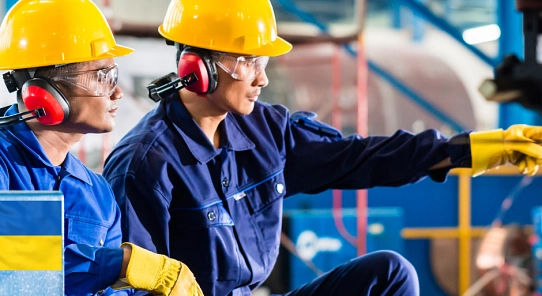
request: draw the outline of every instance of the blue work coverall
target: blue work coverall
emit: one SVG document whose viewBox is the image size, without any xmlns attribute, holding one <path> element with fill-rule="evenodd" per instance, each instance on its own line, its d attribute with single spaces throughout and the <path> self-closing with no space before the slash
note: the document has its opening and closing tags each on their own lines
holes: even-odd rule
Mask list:
<svg viewBox="0 0 542 296">
<path fill-rule="evenodd" d="M 24 122 L 0 129 L 0 190 L 50 190 L 61 191 L 64 196 L 64 242 L 65 294 L 70 295 L 126 295 L 133 294 L 133 290 L 114 291 L 108 287 L 118 279 L 121 267 L 123 252 L 120 248 L 121 241 L 120 212 L 109 185 L 102 176 L 91 171 L 69 152 L 62 166 L 52 165 L 34 134 Z M 17 106 L 13 105 L 0 111 L 0 116 L 7 116 L 17 113 Z"/>
<path fill-rule="evenodd" d="M 286 107 L 256 102 L 253 113 L 245 116 L 228 114 L 220 125 L 221 139 L 220 147 L 216 149 L 198 126 L 176 93 L 163 100 L 136 125 L 116 146 L 107 159 L 103 174 L 112 187 L 122 212 L 123 239 L 184 262 L 193 272 L 205 295 L 248 295 L 268 277 L 275 263 L 279 249 L 283 199 L 298 193 L 314 193 L 333 188 L 342 189 L 370 188 L 376 186 L 398 186 L 418 181 L 429 173 L 428 168 L 451 156 L 454 166 L 466 166 L 470 161 L 470 150 L 466 132 L 455 137 L 462 144 L 453 145 L 437 131 L 431 130 L 415 135 L 400 130 L 390 137 L 363 137 L 355 135 L 344 138 L 334 129 L 311 119 L 303 113 L 290 114 Z M 415 295 L 418 288 L 415 271 L 406 261 L 396 254 L 389 252 L 355 259 L 330 275 L 336 279 L 350 275 L 351 283 L 327 285 L 319 283 L 289 295 L 369 295 Z M 415 278 L 416 286 L 408 284 L 405 290 L 378 290 L 370 285 L 377 276 L 387 276 L 394 273 Z M 431 177 L 442 182 L 449 170 L 431 171 Z M 373 274 L 369 274 L 369 265 L 381 266 L 384 261 L 390 264 Z M 356 287 L 361 281 L 360 277 L 367 278 L 366 287 Z M 401 264 L 407 267 L 393 269 Z"/>
</svg>

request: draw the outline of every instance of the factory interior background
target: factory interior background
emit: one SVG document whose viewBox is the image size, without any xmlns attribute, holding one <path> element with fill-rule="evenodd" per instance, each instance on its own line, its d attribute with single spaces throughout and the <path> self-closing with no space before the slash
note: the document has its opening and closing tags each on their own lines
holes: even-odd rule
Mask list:
<svg viewBox="0 0 542 296">
<path fill-rule="evenodd" d="M 271 59 L 266 71 L 270 82 L 260 95 L 260 101 L 287 106 L 292 111 L 309 110 L 318 114 L 317 119 L 338 128 L 345 134 L 390 135 L 399 128 L 416 133 L 434 127 L 449 136 L 464 130 L 487 130 L 517 123 L 542 124 L 540 114 L 515 103 L 504 104 L 486 100 L 479 89 L 484 81 L 493 77 L 495 69 L 509 53 L 523 54 L 522 16 L 510 0 L 273 0 L 279 34 L 295 46 L 289 54 Z M 437 184 L 428 179 L 414 184 L 397 188 L 378 188 L 361 191 L 328 191 L 313 195 L 298 195 L 285 200 L 283 236 L 279 259 L 271 276 L 253 295 L 286 292 L 362 253 L 384 249 L 397 251 L 411 261 L 418 273 L 422 295 L 514 295 L 522 275 L 528 277 L 541 292 L 542 286 L 536 286 L 542 274 L 538 269 L 542 264 L 542 243 L 537 242 L 542 210 L 542 180 L 540 176 L 524 177 L 513 168 L 503 167 L 472 179 L 468 169 L 454 169 L 444 184 Z M 175 71 L 175 48 L 166 45 L 156 29 L 163 19 L 170 0 L 94 0 L 109 21 L 118 43 L 134 48 L 135 54 L 116 59 L 119 69 L 119 83 L 124 93 L 117 114 L 115 131 L 101 135 L 87 135 L 71 152 L 96 172 L 101 172 L 105 158 L 114 146 L 145 114 L 157 105 L 147 97 L 147 84 L 158 77 Z M 507 266 L 523 270 L 521 274 L 506 274 L 502 266 L 488 264 L 482 247 L 492 230 L 498 231 L 502 242 L 499 254 Z M 17 101 L 3 86 L 0 90 L 0 101 L 4 107 Z M 0 17 L 17 1 L 0 0 Z M 489 289 L 490 281 L 507 286 L 505 293 Z M 539 47 L 538 62 L 542 55 Z"/>
</svg>

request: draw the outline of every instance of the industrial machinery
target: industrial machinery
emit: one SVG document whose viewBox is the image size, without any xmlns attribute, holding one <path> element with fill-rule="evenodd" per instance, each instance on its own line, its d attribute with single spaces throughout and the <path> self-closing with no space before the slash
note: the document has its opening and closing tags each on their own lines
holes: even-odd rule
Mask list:
<svg viewBox="0 0 542 296">
<path fill-rule="evenodd" d="M 483 291 L 484 295 L 534 295 L 531 293 L 540 293 L 542 286 L 540 280 L 540 250 L 539 231 L 540 209 L 534 209 L 535 228 L 533 237 L 537 240 L 528 240 L 525 234 L 517 227 L 492 227 L 482 240 L 476 261 L 476 265 L 482 276 L 464 295 L 475 295 L 477 291 Z M 515 102 L 520 103 L 524 108 L 535 110 L 542 116 L 542 65 L 541 60 L 542 54 L 538 46 L 541 40 L 542 28 L 542 0 L 516 0 L 516 7 L 523 15 L 524 51 L 524 59 L 522 60 L 515 55 L 507 55 L 503 61 L 495 70 L 495 78 L 485 80 L 480 87 L 480 91 L 487 100 L 502 103 Z"/>
<path fill-rule="evenodd" d="M 524 60 L 522 61 L 515 55 L 509 55 L 505 57 L 503 62 L 496 68 L 495 75 L 495 79 L 489 79 L 483 82 L 480 87 L 480 91 L 487 100 L 503 103 L 512 102 L 517 102 L 526 108 L 535 110 L 542 115 L 542 65 L 538 59 L 538 52 L 537 48 L 539 41 L 539 35 L 542 34 L 542 1 L 536 0 L 516 0 L 516 7 L 523 15 L 524 51 Z"/>
<path fill-rule="evenodd" d="M 531 252 L 531 246 L 526 231 L 517 225 L 511 225 L 505 226 L 499 225 L 495 225 L 489 229 L 480 242 L 476 258 L 476 264 L 480 277 L 463 296 L 478 295 L 478 292 L 482 291 L 484 295 L 513 295 L 522 296 L 533 295 L 535 282 L 532 280 L 533 270 Z"/>
</svg>

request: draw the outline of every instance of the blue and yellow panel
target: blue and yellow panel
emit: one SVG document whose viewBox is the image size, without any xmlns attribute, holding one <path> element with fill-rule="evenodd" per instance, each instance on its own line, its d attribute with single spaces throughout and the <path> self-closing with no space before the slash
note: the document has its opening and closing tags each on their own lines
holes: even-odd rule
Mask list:
<svg viewBox="0 0 542 296">
<path fill-rule="evenodd" d="M 288 286 L 288 290 L 293 290 L 310 281 L 315 279 L 320 272 L 326 272 L 344 263 L 357 256 L 357 250 L 338 230 L 335 224 L 332 210 L 328 209 L 319 210 L 288 210 L 284 212 L 284 230 L 295 246 L 297 255 L 290 254 L 287 258 L 289 269 L 279 271 L 283 274 L 289 274 L 289 278 L 282 281 L 282 285 Z M 401 236 L 401 231 L 403 227 L 403 210 L 397 207 L 387 207 L 385 208 L 368 208 L 367 216 L 367 248 L 369 252 L 380 250 L 392 250 L 403 254 L 403 240 Z M 345 230 L 354 237 L 357 233 L 356 224 L 356 213 L 354 209 L 343 209 L 341 217 Z M 278 260 L 286 260 L 281 255 Z M 311 262 L 310 266 L 302 261 Z"/>
<path fill-rule="evenodd" d="M 63 288 L 63 196 L 60 192 L 48 191 L 0 191 L 0 295 L 64 295 Z"/>
</svg>

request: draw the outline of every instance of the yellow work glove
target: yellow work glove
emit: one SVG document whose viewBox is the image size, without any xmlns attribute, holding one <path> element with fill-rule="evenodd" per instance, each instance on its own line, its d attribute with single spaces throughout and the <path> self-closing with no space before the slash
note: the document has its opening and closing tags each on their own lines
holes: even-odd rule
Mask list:
<svg viewBox="0 0 542 296">
<path fill-rule="evenodd" d="M 482 174 L 487 170 L 508 163 L 518 166 L 520 172 L 524 174 L 533 175 L 538 171 L 539 167 L 542 163 L 542 146 L 534 142 L 542 139 L 542 127 L 519 124 L 513 125 L 504 131 L 502 129 L 470 133 L 471 152 L 472 162 L 472 175 L 475 176 Z"/>
<path fill-rule="evenodd" d="M 128 285 L 122 288 L 133 288 L 150 292 L 154 295 L 178 296 L 204 296 L 193 274 L 187 266 L 181 262 L 163 255 L 154 253 L 130 243 L 123 243 L 120 247 L 127 248 L 131 248 L 131 257 L 128 264 L 126 272 L 126 281 Z M 114 288 L 121 288 L 117 284 Z"/>
</svg>

